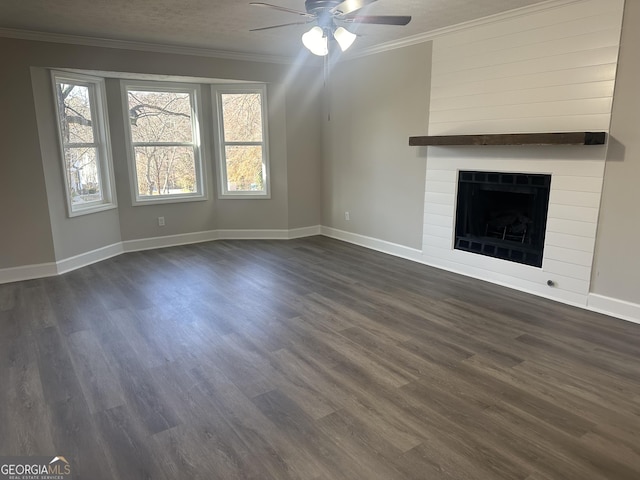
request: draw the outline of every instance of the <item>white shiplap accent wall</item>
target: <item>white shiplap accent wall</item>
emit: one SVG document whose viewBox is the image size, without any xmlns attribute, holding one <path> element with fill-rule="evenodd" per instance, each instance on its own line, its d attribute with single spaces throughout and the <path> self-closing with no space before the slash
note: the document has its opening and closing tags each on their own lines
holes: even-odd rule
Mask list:
<svg viewBox="0 0 640 480">
<path fill-rule="evenodd" d="M 471 147 L 428 147 L 427 158 L 423 250 L 425 263 L 574 304 L 587 305 L 606 153 L 606 147 L 536 146 Z M 624 0 L 586 0 L 568 4 L 561 4 L 533 13 L 455 31 L 434 39 L 429 135 L 582 131 L 608 131 L 612 105 Z M 552 174 L 552 180 L 543 265 L 537 268 L 453 249 L 458 170 L 502 171 Z M 551 288 L 545 284 L 552 279 L 556 286 Z"/>
<path fill-rule="evenodd" d="M 589 289 L 600 193 L 604 164 L 601 159 L 605 147 L 544 147 L 430 147 L 426 182 L 425 205 L 425 225 L 423 239 L 423 258 L 426 263 L 527 291 L 559 299 L 574 304 L 584 305 Z M 525 173 L 552 174 L 552 179 L 543 264 L 542 269 L 453 249 L 456 195 L 458 170 L 513 171 Z M 547 280 L 553 280 L 557 286 L 551 289 L 546 284 Z"/>
<path fill-rule="evenodd" d="M 587 0 L 451 33 L 434 40 L 429 135 L 495 133 L 552 132 L 575 130 L 608 131 L 614 86 L 624 0 Z"/>
</svg>

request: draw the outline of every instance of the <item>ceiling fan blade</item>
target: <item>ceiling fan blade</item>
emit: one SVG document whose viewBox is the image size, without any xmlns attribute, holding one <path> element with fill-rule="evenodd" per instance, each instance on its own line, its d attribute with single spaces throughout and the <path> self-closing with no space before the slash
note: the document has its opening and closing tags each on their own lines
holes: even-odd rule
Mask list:
<svg viewBox="0 0 640 480">
<path fill-rule="evenodd" d="M 305 25 L 309 23 L 313 20 L 308 20 L 310 21 L 299 22 L 295 22 L 277 25 L 259 28 L 257 28 L 249 30 L 250 31 L 259 31 L 273 29 L 290 26 L 299 25 Z"/>
<path fill-rule="evenodd" d="M 270 4 L 261 2 L 251 2 L 248 4 L 255 6 L 267 7 L 270 8 L 281 11 L 307 17 L 314 17 L 314 15 L 301 11 L 288 8 Z"/>
<path fill-rule="evenodd" d="M 378 0 L 346 0 L 331 9 L 331 13 L 339 15 L 346 15 L 356 11 Z"/>
<path fill-rule="evenodd" d="M 357 15 L 355 16 L 350 16 L 342 18 L 339 18 L 339 20 L 349 23 L 375 24 L 384 25 L 395 25 L 402 26 L 406 25 L 411 21 L 412 17 L 410 16 L 371 16 Z"/>
</svg>

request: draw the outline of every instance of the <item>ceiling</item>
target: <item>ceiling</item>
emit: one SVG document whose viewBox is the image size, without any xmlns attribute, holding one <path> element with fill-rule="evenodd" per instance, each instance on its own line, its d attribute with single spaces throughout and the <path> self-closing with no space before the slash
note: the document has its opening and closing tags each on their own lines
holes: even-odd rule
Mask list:
<svg viewBox="0 0 640 480">
<path fill-rule="evenodd" d="M 0 28 L 5 28 L 177 46 L 193 47 L 240 53 L 294 57 L 303 49 L 300 37 L 309 26 L 294 26 L 251 33 L 250 29 L 300 20 L 296 15 L 248 5 L 251 0 L 1 0 L 0 5 Z M 357 32 L 360 36 L 352 48 L 354 52 L 472 20 L 543 2 L 539 0 L 380 0 L 358 12 L 373 15 L 410 15 L 414 18 L 407 27 L 372 25 L 359 25 Z M 298 10 L 304 10 L 304 0 L 266 0 L 267 2 Z"/>
</svg>

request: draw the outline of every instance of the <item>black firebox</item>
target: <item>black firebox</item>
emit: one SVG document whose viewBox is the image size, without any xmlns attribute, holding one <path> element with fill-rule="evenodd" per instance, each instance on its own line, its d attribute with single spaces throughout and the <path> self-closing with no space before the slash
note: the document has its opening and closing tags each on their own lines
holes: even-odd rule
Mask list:
<svg viewBox="0 0 640 480">
<path fill-rule="evenodd" d="M 542 266 L 543 253 L 551 179 L 551 175 L 476 171 L 459 171 L 455 237 L 455 249 L 462 250 L 538 267 Z"/>
</svg>

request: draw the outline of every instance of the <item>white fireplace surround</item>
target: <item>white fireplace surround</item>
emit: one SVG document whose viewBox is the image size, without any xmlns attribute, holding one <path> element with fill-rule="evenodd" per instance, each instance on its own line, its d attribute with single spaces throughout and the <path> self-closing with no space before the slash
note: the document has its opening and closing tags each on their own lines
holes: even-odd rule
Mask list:
<svg viewBox="0 0 640 480">
<path fill-rule="evenodd" d="M 578 305 L 587 305 L 604 168 L 603 153 L 604 147 L 547 146 L 533 147 L 429 147 L 427 166 L 422 261 L 431 265 Z M 458 174 L 460 170 L 494 171 L 503 172 L 551 174 L 552 179 L 542 268 L 534 267 L 454 249 L 456 202 L 457 198 Z M 553 281 L 554 287 L 547 286 L 548 280 Z"/>
<path fill-rule="evenodd" d="M 594 250 L 606 156 L 606 146 L 467 146 L 463 147 L 420 147 L 417 154 L 426 159 L 424 222 L 421 262 L 576 305 L 588 306 Z M 538 12 L 506 18 L 453 31 L 434 39 L 429 120 L 428 135 L 453 135 L 598 131 L 609 132 L 624 4 L 624 0 L 589 0 L 570 2 L 557 0 Z M 534 267 L 454 249 L 456 195 L 459 170 L 469 170 L 551 174 L 551 188 L 542 268 Z"/>
</svg>

